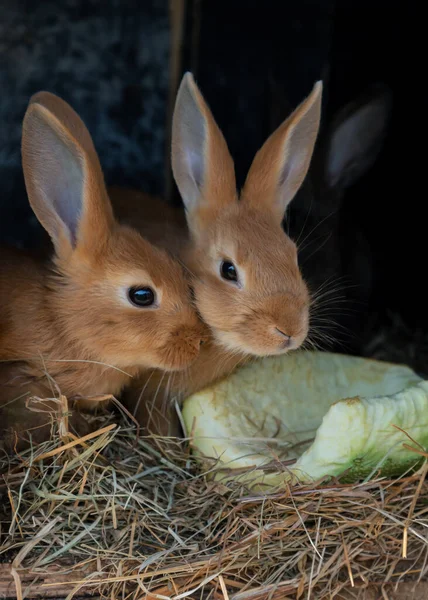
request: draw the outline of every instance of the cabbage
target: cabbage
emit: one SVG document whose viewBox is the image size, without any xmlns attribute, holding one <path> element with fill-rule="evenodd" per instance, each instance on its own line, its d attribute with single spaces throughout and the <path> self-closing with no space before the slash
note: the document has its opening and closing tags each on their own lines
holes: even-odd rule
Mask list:
<svg viewBox="0 0 428 600">
<path fill-rule="evenodd" d="M 322 352 L 297 351 L 286 355 L 265 358 L 241 368 L 225 379 L 187 398 L 183 406 L 183 419 L 195 453 L 217 479 L 238 477 L 250 483 L 276 485 L 288 480 L 310 481 L 339 476 L 344 480 L 353 481 L 379 474 L 389 477 L 399 475 L 418 466 L 422 455 L 412 451 L 412 447 L 423 451 L 428 445 L 428 384 L 408 367 L 362 358 Z"/>
</svg>

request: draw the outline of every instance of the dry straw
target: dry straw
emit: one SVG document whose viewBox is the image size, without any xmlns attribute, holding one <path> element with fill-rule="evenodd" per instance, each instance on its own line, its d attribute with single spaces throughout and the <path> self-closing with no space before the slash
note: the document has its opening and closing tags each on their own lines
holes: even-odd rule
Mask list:
<svg viewBox="0 0 428 600">
<path fill-rule="evenodd" d="M 104 415 L 95 434 L 77 440 L 67 429 L 65 417 L 54 427 L 50 441 L 11 459 L 2 454 L 2 493 L 1 549 L 3 560 L 9 562 L 8 582 L 0 576 L 0 597 L 5 585 L 13 598 L 54 597 L 78 598 L 86 595 L 109 599 L 213 599 L 230 600 L 356 598 L 363 588 L 374 587 L 376 598 L 387 598 L 387 591 L 408 578 L 422 582 L 428 573 L 428 485 L 426 481 L 426 463 L 417 473 L 394 480 L 377 479 L 354 485 L 333 482 L 287 487 L 276 493 L 253 493 L 238 481 L 227 485 L 212 481 L 200 472 L 186 442 L 137 435 L 135 426 L 125 413 Z M 66 411 L 66 399 L 61 396 L 62 412 Z"/>
</svg>

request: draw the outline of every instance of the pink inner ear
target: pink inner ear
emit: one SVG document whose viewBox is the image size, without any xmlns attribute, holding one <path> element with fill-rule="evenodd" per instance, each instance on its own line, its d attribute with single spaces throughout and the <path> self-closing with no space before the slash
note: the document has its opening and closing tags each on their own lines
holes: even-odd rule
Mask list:
<svg viewBox="0 0 428 600">
<path fill-rule="evenodd" d="M 284 185 L 288 177 L 289 177 L 292 166 L 292 159 L 289 160 L 283 167 L 280 174 L 278 185 L 281 187 Z"/>
<path fill-rule="evenodd" d="M 200 192 L 200 187 L 203 185 L 207 158 L 205 154 L 206 139 L 207 135 L 205 118 L 190 88 L 185 80 L 180 87 L 176 102 L 173 119 L 172 144 L 172 166 L 176 183 L 187 210 L 193 210 L 196 206 Z"/>
<path fill-rule="evenodd" d="M 61 166 L 59 175 L 53 178 L 49 187 L 49 193 L 52 194 L 52 203 L 57 213 L 69 231 L 72 244 L 76 244 L 78 229 L 83 207 L 83 174 L 79 159 L 70 153 L 70 157 L 64 157 L 64 162 Z"/>
<path fill-rule="evenodd" d="M 277 196 L 276 201 L 280 209 L 285 212 L 288 205 L 294 197 L 302 183 L 305 175 L 305 166 L 308 162 L 308 149 L 305 141 L 301 141 L 293 132 L 287 143 L 288 148 L 286 161 L 280 172 L 277 187 Z"/>
<path fill-rule="evenodd" d="M 344 187 L 352 185 L 369 169 L 376 159 L 381 147 L 387 124 L 388 112 L 388 107 L 383 98 L 360 107 L 352 113 L 336 127 L 331 137 L 327 158 L 327 181 L 331 187 L 340 185 Z"/>
<path fill-rule="evenodd" d="M 199 152 L 192 148 L 186 150 L 186 160 L 188 167 L 191 176 L 198 188 L 201 188 L 203 184 L 204 172 L 203 165 L 203 161 Z"/>
<path fill-rule="evenodd" d="M 34 185 L 30 185 L 29 189 L 32 190 L 30 201 L 36 214 L 53 239 L 58 241 L 65 234 L 72 244 L 76 243 L 81 216 L 83 211 L 84 191 L 84 173 L 83 160 L 76 147 L 67 143 L 49 122 L 43 117 L 38 115 L 33 117 L 32 126 L 26 138 L 26 145 L 29 151 L 26 155 L 28 164 L 27 177 L 33 180 Z"/>
</svg>

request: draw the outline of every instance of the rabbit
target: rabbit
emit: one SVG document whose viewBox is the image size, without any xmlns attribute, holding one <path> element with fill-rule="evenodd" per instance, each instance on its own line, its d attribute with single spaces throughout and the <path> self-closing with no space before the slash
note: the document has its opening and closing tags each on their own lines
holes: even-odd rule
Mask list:
<svg viewBox="0 0 428 600">
<path fill-rule="evenodd" d="M 379 83 L 369 87 L 354 99 L 338 110 L 320 131 L 308 174 L 288 210 L 283 225 L 289 235 L 298 245 L 300 267 L 312 294 L 311 339 L 332 350 L 360 351 L 358 344 L 375 278 L 372 252 L 365 234 L 354 218 L 351 228 L 344 223 L 344 197 L 346 192 L 364 178 L 376 161 L 385 141 L 392 110 L 392 93 L 388 86 Z M 119 213 L 132 216 L 132 223 L 140 229 L 150 226 L 149 237 L 161 245 L 169 247 L 175 254 L 180 253 L 183 242 L 187 243 L 185 213 L 180 209 L 174 209 L 159 198 L 150 197 L 134 191 L 112 188 L 114 207 Z M 278 125 L 281 115 L 293 112 L 284 92 L 278 85 L 273 89 L 274 109 L 272 130 Z"/>
<path fill-rule="evenodd" d="M 21 442 L 32 428 L 32 440 L 46 439 L 50 411 L 27 412 L 25 404 L 27 397 L 54 398 L 60 393 L 71 399 L 79 399 L 79 407 L 94 408 L 96 396 L 118 395 L 141 370 L 154 368 L 171 373 L 186 368 L 197 358 L 206 330 L 192 305 L 188 280 L 182 265 L 164 250 L 154 246 L 133 229 L 115 220 L 97 154 L 88 130 L 70 106 L 50 92 L 40 92 L 31 98 L 23 123 L 22 156 L 24 175 L 29 201 L 36 216 L 51 237 L 54 250 L 52 260 L 44 261 L 12 249 L 4 249 L 1 254 L 0 286 L 0 398 L 1 428 L 4 434 L 16 429 L 7 439 L 13 440 L 17 430 Z M 45 409 L 56 405 L 46 401 Z"/>
<path fill-rule="evenodd" d="M 363 232 L 354 225 L 351 239 L 343 234 L 342 207 L 345 192 L 363 178 L 376 161 L 386 136 L 392 108 L 392 92 L 384 84 L 375 84 L 339 110 L 320 132 L 308 173 L 287 213 L 283 225 L 292 238 L 299 242 L 299 262 L 305 279 L 310 288 L 312 297 L 311 330 L 316 343 L 321 336 L 323 345 L 343 352 L 343 320 L 349 330 L 346 349 L 350 352 L 349 337 L 361 328 L 362 312 L 367 304 L 374 276 L 371 251 Z M 191 246 L 184 211 L 170 206 L 159 198 L 154 198 L 135 191 L 112 188 L 113 205 L 119 216 L 132 217 L 132 224 L 146 232 L 152 240 L 178 253 Z M 230 372 L 241 362 L 247 361 L 250 357 L 224 353 L 221 346 L 212 343 L 205 346 L 190 374 L 177 375 L 165 394 L 180 399 Z M 164 396 L 165 380 L 161 383 L 159 374 L 153 372 L 149 379 L 139 381 L 129 394 L 131 409 L 136 403 L 144 421 L 149 419 L 155 430 L 179 432 L 177 423 L 172 424 L 165 412 L 167 403 Z M 365 303 L 350 315 L 342 316 L 343 306 L 355 299 Z M 141 390 L 147 399 L 155 397 L 163 403 L 161 409 L 141 400 Z M 279 113 L 292 112 L 283 97 L 279 104 Z M 353 285 L 348 289 L 342 284 L 345 277 Z M 349 321 L 354 318 L 353 329 L 349 328 Z M 337 287 L 341 296 L 336 299 Z M 336 315 L 338 306 L 341 312 Z"/>
<path fill-rule="evenodd" d="M 148 419 L 156 394 L 162 404 L 175 397 L 180 400 L 230 372 L 238 365 L 252 358 L 282 354 L 301 347 L 307 338 L 310 315 L 310 293 L 299 269 L 296 244 L 285 234 L 282 223 L 286 209 L 306 176 L 317 137 L 321 114 L 322 82 L 317 82 L 309 95 L 283 124 L 275 130 L 256 155 L 240 196 L 237 192 L 233 163 L 224 138 L 197 86 L 191 73 L 185 73 L 177 95 L 172 124 L 172 166 L 174 177 L 184 203 L 187 231 L 174 216 L 177 212 L 163 204 L 158 203 L 158 216 L 149 221 L 125 207 L 138 204 L 138 193 L 111 189 L 111 196 L 117 219 L 126 219 L 146 235 L 152 235 L 151 240 L 175 251 L 181 248 L 180 255 L 191 277 L 196 308 L 211 332 L 211 337 L 203 346 L 197 360 L 184 372 L 174 377 L 165 377 L 155 372 L 141 378 L 132 393 L 128 394 L 128 404 L 143 422 Z M 178 429 L 165 414 L 162 405 L 155 428 L 163 432 Z M 162 234 L 162 220 L 177 232 L 178 237 Z"/>
<path fill-rule="evenodd" d="M 357 206 L 352 197 L 346 198 L 345 193 L 355 186 L 370 170 L 375 163 L 385 142 L 392 111 L 392 93 L 388 86 L 379 83 L 369 87 L 337 111 L 330 122 L 326 123 L 320 133 L 308 175 L 291 206 L 284 225 L 299 247 L 299 260 L 303 274 L 311 290 L 313 301 L 311 337 L 333 351 L 361 352 L 362 336 L 375 279 L 375 261 L 369 241 L 358 220 L 351 214 L 362 208 L 360 202 Z M 282 107 L 281 114 L 288 105 L 286 99 L 279 103 Z"/>
</svg>

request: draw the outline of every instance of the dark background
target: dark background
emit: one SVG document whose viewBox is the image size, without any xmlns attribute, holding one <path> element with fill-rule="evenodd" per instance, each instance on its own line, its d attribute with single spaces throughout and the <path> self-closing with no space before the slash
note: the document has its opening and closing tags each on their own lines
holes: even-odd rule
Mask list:
<svg viewBox="0 0 428 600">
<path fill-rule="evenodd" d="M 362 0 L 190 0 L 184 2 L 183 39 L 178 58 L 178 79 L 186 69 L 191 69 L 227 140 L 236 164 L 238 181 L 241 185 L 255 152 L 270 133 L 309 92 L 317 78 L 324 80 L 323 123 L 326 127 L 341 108 L 354 100 L 374 83 L 385 85 L 392 97 L 392 112 L 382 150 L 372 168 L 344 194 L 332 220 L 326 219 L 317 235 L 307 231 L 316 253 L 304 267 L 310 280 L 332 265 L 343 286 L 347 310 L 340 313 L 332 295 L 331 316 L 346 328 L 346 334 L 338 333 L 335 349 L 409 363 L 422 373 L 428 373 L 428 321 L 425 296 L 426 228 L 420 161 L 416 155 L 423 119 L 411 68 L 417 55 L 412 47 L 412 28 L 419 15 L 414 5 Z M 176 11 L 182 0 L 121 0 L 72 0 L 32 2 L 0 0 L 0 241 L 30 247 L 37 245 L 40 230 L 27 205 L 19 155 L 21 123 L 30 95 L 44 88 L 66 99 L 83 118 L 93 136 L 108 183 L 126 185 L 161 195 L 168 189 L 168 173 L 164 168 L 168 147 L 168 98 L 171 91 L 171 41 L 178 22 L 170 19 L 171 4 Z M 292 205 L 289 217 L 293 234 L 298 234 L 302 215 L 310 209 L 310 228 L 324 217 L 323 191 L 315 179 L 306 184 Z M 365 238 L 364 257 L 355 241 L 356 230 Z M 329 227 L 335 243 L 321 243 Z M 177 202 L 176 189 L 170 201 Z M 308 205 L 308 193 L 314 200 Z"/>
</svg>

